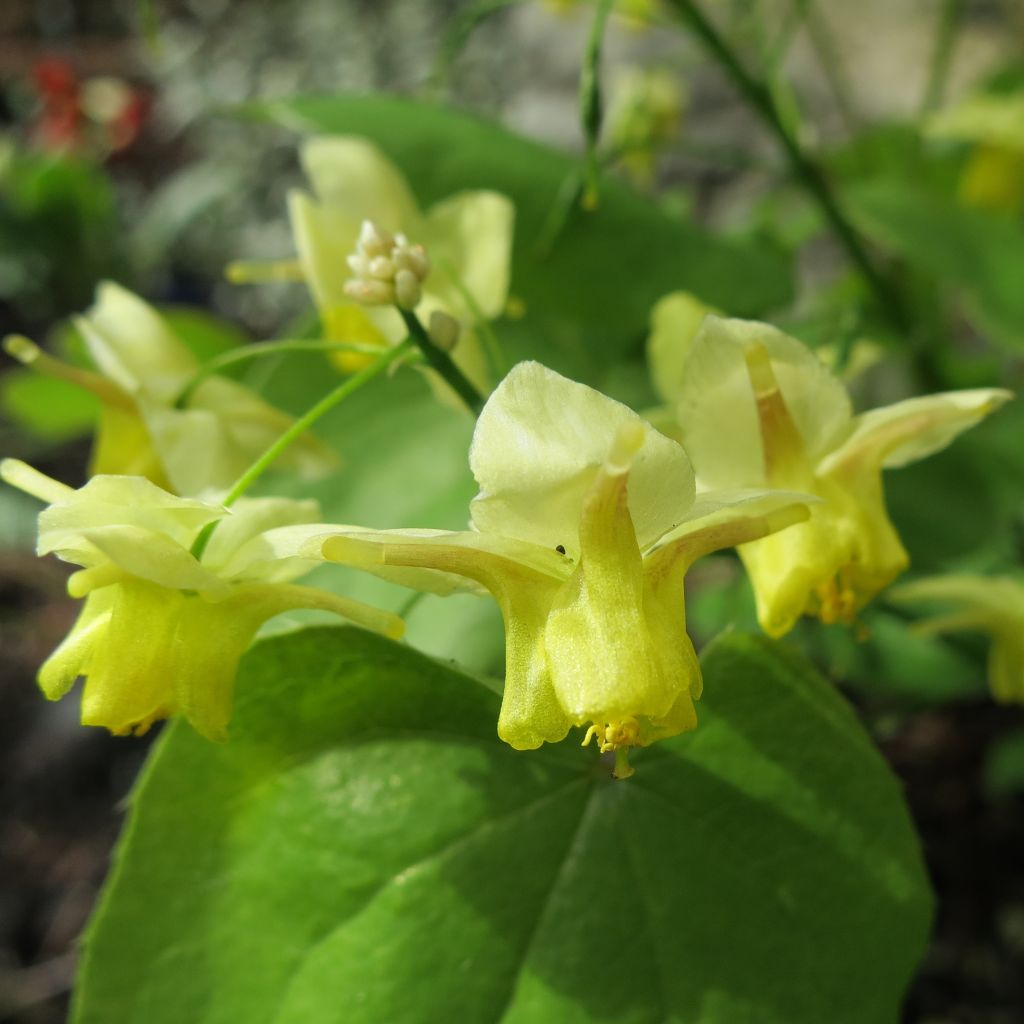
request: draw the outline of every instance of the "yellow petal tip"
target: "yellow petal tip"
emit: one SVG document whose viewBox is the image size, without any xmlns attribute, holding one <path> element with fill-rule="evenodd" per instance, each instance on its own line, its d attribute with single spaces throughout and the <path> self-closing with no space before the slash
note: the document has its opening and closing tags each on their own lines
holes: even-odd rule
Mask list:
<svg viewBox="0 0 1024 1024">
<path fill-rule="evenodd" d="M 3 347 L 5 352 L 23 364 L 28 365 L 35 361 L 40 353 L 39 347 L 29 339 L 21 335 L 7 335 L 3 341 Z"/>
</svg>

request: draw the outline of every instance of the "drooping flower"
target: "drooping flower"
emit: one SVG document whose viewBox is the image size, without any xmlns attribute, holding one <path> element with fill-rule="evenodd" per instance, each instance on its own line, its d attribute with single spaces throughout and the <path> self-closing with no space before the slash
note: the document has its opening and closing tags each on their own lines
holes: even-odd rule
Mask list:
<svg viewBox="0 0 1024 1024">
<path fill-rule="evenodd" d="M 348 262 L 358 247 L 362 225 L 368 221 L 385 237 L 401 236 L 405 244 L 429 255 L 429 270 L 413 308 L 425 322 L 438 310 L 459 319 L 463 330 L 452 357 L 469 379 L 483 391 L 487 385 L 486 361 L 472 328 L 478 316 L 491 320 L 503 312 L 508 293 L 514 208 L 506 197 L 493 191 L 462 191 L 421 211 L 400 171 L 369 141 L 352 135 L 312 138 L 302 149 L 302 161 L 316 198 L 298 190 L 289 196 L 289 212 L 302 270 L 316 301 L 326 335 L 333 340 L 384 346 L 399 344 L 408 332 L 396 308 L 367 306 L 354 297 L 350 284 L 363 277 Z M 366 364 L 373 356 L 344 352 L 336 357 L 341 368 L 352 371 Z"/>
<path fill-rule="evenodd" d="M 327 610 L 365 627 L 396 636 L 402 633 L 401 619 L 354 601 L 291 582 L 318 563 L 298 551 L 310 535 L 322 535 L 327 527 L 313 524 L 319 513 L 316 504 L 279 498 L 240 500 L 233 510 L 170 494 L 142 477 L 99 475 L 76 491 L 10 458 L 0 463 L 0 478 L 49 504 L 39 517 L 38 554 L 51 554 L 82 567 L 69 578 L 68 593 L 86 601 L 73 629 L 40 669 L 39 686 L 51 701 L 62 697 L 83 675 L 82 724 L 103 726 L 116 734 L 145 731 L 155 720 L 180 712 L 206 738 L 223 739 L 229 722 L 237 663 L 263 622 L 285 611 L 300 608 Z M 190 551 L 201 529 L 216 522 L 200 562 Z"/>
<path fill-rule="evenodd" d="M 346 528 L 323 544 L 323 555 L 418 589 L 444 594 L 460 589 L 490 593 L 501 607 L 506 627 L 506 681 L 498 728 L 500 737 L 520 750 L 563 739 L 572 726 L 587 727 L 603 751 L 617 751 L 619 775 L 628 774 L 626 750 L 696 727 L 695 701 L 701 690 L 700 666 L 685 628 L 683 577 L 693 561 L 708 552 L 756 538 L 806 518 L 807 510 L 799 495 L 752 491 L 706 496 L 695 503 L 693 474 L 685 452 L 625 406 L 532 362 L 516 366 L 491 396 L 478 419 L 469 460 L 481 491 L 470 505 L 472 531 L 396 530 L 375 532 Z"/>
<path fill-rule="evenodd" d="M 991 639 L 988 666 L 989 686 L 994 699 L 1001 703 L 1024 703 L 1024 585 L 1018 580 L 1008 577 L 988 577 L 965 574 L 954 574 L 921 579 L 893 588 L 889 595 L 896 602 L 912 605 L 939 605 L 951 609 L 948 614 L 924 620 L 915 628 L 927 634 L 961 631 L 975 631 L 987 634 Z"/>
<path fill-rule="evenodd" d="M 7 338 L 6 347 L 12 355 L 41 372 L 62 377 L 94 393 L 102 402 L 91 469 L 95 474 L 139 475 L 183 495 L 199 495 L 206 491 L 227 489 L 294 421 L 233 380 L 213 375 L 201 381 L 182 403 L 179 399 L 201 369 L 198 360 L 153 307 L 115 283 L 100 284 L 95 305 L 75 321 L 99 374 L 54 360 L 25 338 Z M 337 464 L 328 447 L 307 433 L 283 454 L 279 463 L 306 476 L 320 475 Z"/>
<path fill-rule="evenodd" d="M 907 567 L 908 557 L 886 510 L 881 470 L 905 465 L 938 451 L 1012 396 L 1003 389 L 974 389 L 910 399 L 853 416 L 846 388 L 806 346 L 764 323 L 706 317 L 685 361 L 678 411 L 683 440 L 704 488 L 768 487 L 807 492 L 820 498 L 806 523 L 738 549 L 754 586 L 761 628 L 774 637 L 788 632 L 802 613 L 816 615 L 825 622 L 852 621 L 859 610 Z"/>
<path fill-rule="evenodd" d="M 966 205 L 981 207 L 999 212 L 1019 214 L 1024 206 L 1024 90 L 1008 94 L 981 94 L 973 96 L 954 106 L 933 115 L 924 127 L 931 137 L 973 143 L 973 149 L 961 176 L 959 185 L 960 197 Z"/>
</svg>

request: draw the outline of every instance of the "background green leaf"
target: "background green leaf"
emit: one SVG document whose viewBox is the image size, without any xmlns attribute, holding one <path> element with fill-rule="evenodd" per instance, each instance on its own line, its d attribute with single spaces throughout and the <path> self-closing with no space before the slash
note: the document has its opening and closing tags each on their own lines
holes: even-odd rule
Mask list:
<svg viewBox="0 0 1024 1024">
<path fill-rule="evenodd" d="M 882 245 L 962 292 L 969 310 L 978 325 L 1004 343 L 1019 350 L 1024 344 L 1024 290 L 1021 286 L 1020 268 L 1024 263 L 1024 231 L 1014 219 L 962 206 L 950 197 L 921 191 L 920 183 L 887 181 L 861 184 L 847 190 L 846 199 L 860 225 Z"/>
<path fill-rule="evenodd" d="M 73 1017 L 75 1024 L 402 1022 L 639 1022 L 680 1021 L 890 1024 L 925 939 L 931 900 L 899 787 L 838 694 L 802 662 L 767 641 L 733 635 L 716 644 L 705 659 L 707 686 L 699 730 L 637 754 L 635 778 L 614 783 L 596 754 L 572 741 L 535 752 L 514 752 L 494 736 L 498 697 L 483 685 L 406 648 L 350 628 L 301 632 L 261 643 L 244 660 L 231 743 L 213 746 L 179 723 L 164 736 L 139 786 L 114 871 L 88 936 Z"/>
</svg>

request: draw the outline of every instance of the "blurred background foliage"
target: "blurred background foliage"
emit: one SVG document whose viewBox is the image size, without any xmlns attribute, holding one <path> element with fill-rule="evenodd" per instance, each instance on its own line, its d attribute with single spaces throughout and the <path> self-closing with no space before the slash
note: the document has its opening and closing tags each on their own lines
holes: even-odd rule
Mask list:
<svg viewBox="0 0 1024 1024">
<path fill-rule="evenodd" d="M 223 274 L 230 260 L 288 258 L 292 251 L 284 196 L 301 183 L 296 144 L 302 132 L 335 131 L 370 135 L 402 168 L 423 204 L 463 187 L 497 187 L 517 202 L 512 305 L 496 328 L 509 358 L 536 357 L 641 409 L 655 404 L 643 357 L 648 311 L 661 294 L 684 287 L 727 314 L 766 318 L 839 359 L 861 409 L 929 390 L 1001 383 L 1019 390 L 1024 376 L 1024 7 L 1016 0 L 860 0 L 706 0 L 706 14 L 772 99 L 783 129 L 816 163 L 882 281 L 871 289 L 783 152 L 723 69 L 679 23 L 672 2 L 620 3 L 608 26 L 600 69 L 607 116 L 593 155 L 603 169 L 597 210 L 582 211 L 584 134 L 576 107 L 593 5 L 551 0 L 5 0 L 0 13 L 0 320 L 77 363 L 86 359 L 68 317 L 88 305 L 97 281 L 115 278 L 159 305 L 201 358 L 248 340 L 316 329 L 301 285 L 231 286 Z M 940 898 L 936 940 L 907 1006 L 907 1021 L 1017 1022 L 1024 1017 L 1024 718 L 988 701 L 982 640 L 924 638 L 884 598 L 866 613 L 860 632 L 806 623 L 792 636 L 849 695 L 905 782 Z M 119 819 L 114 804 L 128 789 L 145 747 L 78 729 L 72 704 L 45 705 L 32 686 L 34 670 L 71 619 L 60 567 L 31 557 L 34 503 L 0 491 L 1 776 L 6 813 L 0 835 L 0 1020 L 60 1021 L 74 962 L 73 942 L 91 905 Z M 473 486 L 464 457 L 472 425 L 438 408 L 413 375 L 359 393 L 322 426 L 347 461 L 345 472 L 312 488 L 329 519 L 375 525 L 460 527 Z M 890 509 L 919 573 L 1018 571 L 1024 542 L 1024 409 L 1016 402 L 941 454 L 887 478 Z M 0 448 L 74 484 L 83 479 L 94 409 L 86 395 L 5 362 L 0 377 Z M 426 598 L 409 611 L 411 642 L 482 672 L 500 668 L 500 619 L 487 603 Z M 731 628 L 754 631 L 752 595 L 734 557 L 718 557 L 694 571 L 687 607 L 698 642 Z M 245 380 L 291 411 L 303 411 L 324 388 L 324 359 L 314 354 L 248 366 Z M 1019 114 L 981 114 L 964 127 L 950 111 L 972 95 L 1019 104 Z M 377 580 L 338 577 L 348 591 L 399 608 L 408 595 Z"/>
</svg>

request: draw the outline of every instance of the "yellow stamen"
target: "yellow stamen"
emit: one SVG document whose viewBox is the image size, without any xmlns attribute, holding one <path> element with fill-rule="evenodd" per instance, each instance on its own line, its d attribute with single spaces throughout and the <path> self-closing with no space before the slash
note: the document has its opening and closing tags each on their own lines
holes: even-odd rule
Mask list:
<svg viewBox="0 0 1024 1024">
<path fill-rule="evenodd" d="M 638 744 L 640 731 L 638 722 L 633 716 L 621 720 L 603 723 L 595 723 L 590 726 L 581 745 L 585 747 L 594 738 L 601 753 L 607 753 L 621 750 Z"/>
<path fill-rule="evenodd" d="M 857 597 L 855 591 L 843 578 L 842 571 L 825 583 L 818 586 L 815 591 L 818 604 L 817 614 L 822 623 L 829 625 L 840 623 L 850 625 L 855 621 L 857 606 Z"/>
</svg>

